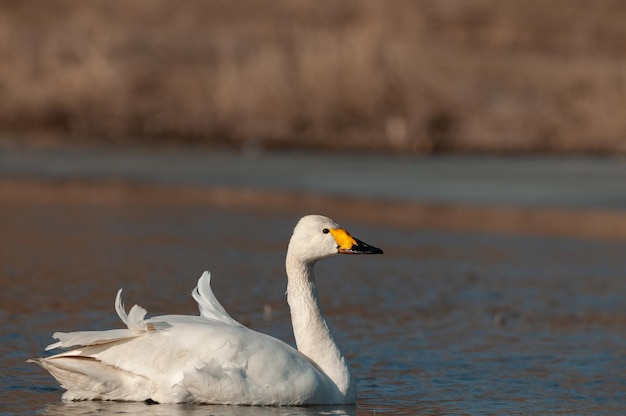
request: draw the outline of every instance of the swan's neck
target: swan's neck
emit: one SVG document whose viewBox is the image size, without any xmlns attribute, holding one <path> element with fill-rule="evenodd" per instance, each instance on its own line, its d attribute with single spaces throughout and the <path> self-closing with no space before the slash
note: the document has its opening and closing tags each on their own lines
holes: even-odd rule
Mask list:
<svg viewBox="0 0 626 416">
<path fill-rule="evenodd" d="M 310 359 L 334 382 L 341 393 L 348 398 L 356 394 L 347 363 L 335 342 L 320 308 L 313 273 L 313 264 L 307 264 L 293 259 L 287 256 L 286 264 L 288 279 L 287 297 L 290 308 L 294 335 L 298 350 Z"/>
</svg>

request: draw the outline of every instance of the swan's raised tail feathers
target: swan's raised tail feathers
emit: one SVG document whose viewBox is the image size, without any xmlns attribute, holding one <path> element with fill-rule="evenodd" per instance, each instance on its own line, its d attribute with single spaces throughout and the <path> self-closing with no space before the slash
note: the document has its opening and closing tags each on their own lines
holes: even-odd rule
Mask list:
<svg viewBox="0 0 626 416">
<path fill-rule="evenodd" d="M 206 319 L 218 321 L 231 325 L 243 326 L 235 320 L 226 312 L 213 293 L 210 284 L 211 274 L 206 270 L 199 279 L 197 285 L 192 292 L 192 296 L 199 306 L 200 315 Z"/>
<path fill-rule="evenodd" d="M 53 334 L 53 338 L 57 338 L 58 342 L 48 345 L 45 350 L 60 348 L 67 348 L 79 346 L 86 346 L 103 344 L 120 340 L 137 337 L 151 330 L 162 329 L 170 325 L 164 322 L 155 322 L 147 323 L 144 319 L 147 312 L 142 306 L 134 305 L 127 315 L 121 297 L 122 289 L 120 289 L 117 294 L 115 302 L 115 308 L 118 315 L 122 321 L 127 327 L 126 329 L 117 329 L 101 331 L 82 331 L 63 333 L 65 332 L 57 332 Z"/>
<path fill-rule="evenodd" d="M 115 304 L 115 308 L 118 315 L 122 321 L 130 330 L 141 331 L 147 331 L 147 325 L 144 318 L 147 313 L 145 309 L 140 306 L 135 304 L 131 309 L 128 314 L 125 311 L 124 305 L 121 299 L 122 288 L 117 293 Z"/>
</svg>

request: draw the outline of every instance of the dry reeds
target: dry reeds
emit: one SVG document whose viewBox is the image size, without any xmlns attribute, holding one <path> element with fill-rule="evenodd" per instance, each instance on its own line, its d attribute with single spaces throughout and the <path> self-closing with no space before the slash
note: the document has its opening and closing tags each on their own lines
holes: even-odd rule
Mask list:
<svg viewBox="0 0 626 416">
<path fill-rule="evenodd" d="M 97 1 L 14 2 L 0 0 L 0 129 L 7 131 L 53 131 L 65 139 L 124 142 L 161 140 L 242 146 L 343 149 L 373 149 L 426 152 L 473 151 L 625 152 L 626 128 L 626 4 L 619 0 L 600 0 L 593 3 L 572 0 L 374 1 L 309 2 L 304 0 L 216 2 L 193 0 L 182 2 L 152 1 L 121 2 Z"/>
</svg>

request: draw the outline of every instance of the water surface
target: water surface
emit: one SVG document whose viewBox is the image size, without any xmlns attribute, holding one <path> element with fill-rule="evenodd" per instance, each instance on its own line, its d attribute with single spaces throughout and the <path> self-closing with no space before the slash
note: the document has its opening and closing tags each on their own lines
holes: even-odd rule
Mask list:
<svg viewBox="0 0 626 416">
<path fill-rule="evenodd" d="M 356 237 L 386 250 L 383 256 L 339 256 L 319 264 L 317 274 L 322 306 L 351 365 L 360 390 L 358 407 L 269 408 L 93 402 L 64 403 L 60 399 L 62 390 L 44 370 L 24 360 L 42 355 L 53 331 L 87 330 L 122 327 L 113 309 L 115 292 L 123 286 L 126 306 L 139 303 L 152 315 L 168 313 L 198 313 L 189 292 L 204 269 L 212 270 L 214 293 L 233 317 L 248 326 L 293 343 L 285 294 L 284 255 L 288 238 L 299 216 L 292 213 L 227 210 L 183 204 L 152 205 L 133 201 L 106 204 L 16 203 L 0 205 L 3 231 L 0 235 L 0 307 L 1 337 L 0 414 L 148 414 L 159 415 L 466 414 L 533 415 L 556 414 L 622 414 L 626 397 L 626 243 L 620 242 L 444 232 L 393 228 L 354 222 L 343 223 Z"/>
</svg>

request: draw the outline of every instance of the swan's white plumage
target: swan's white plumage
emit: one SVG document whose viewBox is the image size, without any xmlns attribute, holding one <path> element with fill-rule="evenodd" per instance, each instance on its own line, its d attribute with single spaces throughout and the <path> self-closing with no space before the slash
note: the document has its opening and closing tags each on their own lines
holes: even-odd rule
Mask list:
<svg viewBox="0 0 626 416">
<path fill-rule="evenodd" d="M 325 228 L 339 229 L 337 225 L 325 216 L 306 216 L 298 223 L 290 242 L 287 258 L 288 296 L 296 340 L 300 351 L 270 336 L 250 330 L 231 318 L 213 294 L 210 285 L 210 273 L 204 272 L 192 294 L 200 309 L 200 316 L 168 315 L 145 319 L 146 310 L 135 304 L 127 315 L 121 300 L 121 289 L 116 296 L 115 309 L 127 328 L 102 331 L 57 332 L 53 336 L 59 341 L 45 348 L 75 348 L 52 356 L 33 360 L 51 373 L 66 390 L 63 397 L 67 400 L 95 399 L 140 401 L 149 399 L 162 403 L 193 402 L 231 404 L 268 405 L 343 404 L 356 402 L 356 392 L 345 360 L 334 342 L 319 308 L 313 275 L 313 262 L 338 252 L 339 246 Z M 313 246 L 307 251 L 302 245 Z M 372 248 L 359 242 L 363 247 Z"/>
<path fill-rule="evenodd" d="M 214 295 L 210 285 L 210 273 L 206 270 L 199 280 L 197 286 L 192 292 L 192 296 L 198 304 L 200 311 L 200 315 L 210 320 L 215 320 L 230 324 L 237 326 L 243 326 L 231 317 L 225 310 Z"/>
<path fill-rule="evenodd" d="M 208 403 L 284 405 L 293 405 L 327 401 L 329 397 L 322 397 L 309 393 L 317 389 L 310 386 L 324 386 L 329 396 L 340 396 L 328 378 L 310 363 L 308 359 L 296 350 L 279 340 L 243 327 L 226 314 L 220 315 L 217 307 L 208 313 L 210 300 L 215 300 L 209 285 L 209 274 L 205 272 L 199 280 L 197 289 L 203 287 L 201 296 L 199 290 L 195 290 L 203 316 L 165 315 L 143 320 L 146 311 L 135 305 L 128 314 L 117 312 L 129 328 L 103 331 L 89 331 L 53 334 L 60 341 L 48 347 L 70 348 L 79 345 L 76 349 L 37 361 L 55 376 L 68 391 L 63 395 L 66 400 L 101 399 L 108 400 L 153 400 L 163 403 L 190 401 Z"/>
<path fill-rule="evenodd" d="M 144 320 L 145 315 L 148 314 L 146 310 L 138 305 L 133 306 L 128 314 L 126 312 L 121 298 L 122 290 L 121 288 L 116 295 L 115 309 L 118 315 L 122 321 L 127 326 L 129 330 L 138 331 L 143 331 L 147 330 L 147 326 Z"/>
</svg>

